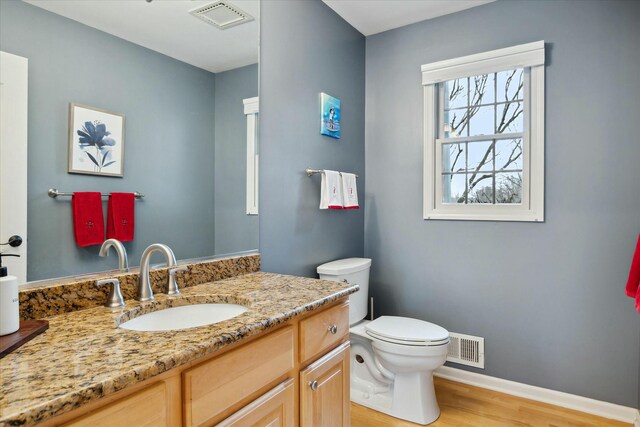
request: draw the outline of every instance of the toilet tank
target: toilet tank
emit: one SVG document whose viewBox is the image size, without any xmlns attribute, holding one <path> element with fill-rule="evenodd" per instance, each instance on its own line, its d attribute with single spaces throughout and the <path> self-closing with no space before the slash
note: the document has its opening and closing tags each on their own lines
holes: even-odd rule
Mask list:
<svg viewBox="0 0 640 427">
<path fill-rule="evenodd" d="M 366 317 L 368 305 L 369 275 L 371 263 L 371 259 L 363 258 L 350 258 L 333 261 L 323 264 L 317 267 L 317 272 L 322 280 L 327 280 L 344 282 L 345 281 L 351 284 L 356 284 L 360 286 L 360 290 L 349 297 L 350 315 L 350 325 L 357 323 Z"/>
</svg>

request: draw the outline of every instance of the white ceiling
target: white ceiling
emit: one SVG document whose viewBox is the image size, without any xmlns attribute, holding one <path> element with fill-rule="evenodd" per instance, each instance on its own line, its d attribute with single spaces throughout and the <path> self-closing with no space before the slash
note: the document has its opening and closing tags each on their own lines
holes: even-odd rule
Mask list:
<svg viewBox="0 0 640 427">
<path fill-rule="evenodd" d="M 478 6 L 495 1 L 493 0 L 322 0 L 331 8 L 365 36 L 367 36 L 414 23 Z"/>
<path fill-rule="evenodd" d="M 190 14 L 190 10 L 214 2 L 214 0 L 155 0 L 149 3 L 144 0 L 24 0 L 26 2 L 137 44 L 200 68 L 213 72 L 219 72 L 258 62 L 260 0 L 230 0 L 229 2 L 254 17 L 254 21 L 223 30 L 220 30 Z"/>
</svg>

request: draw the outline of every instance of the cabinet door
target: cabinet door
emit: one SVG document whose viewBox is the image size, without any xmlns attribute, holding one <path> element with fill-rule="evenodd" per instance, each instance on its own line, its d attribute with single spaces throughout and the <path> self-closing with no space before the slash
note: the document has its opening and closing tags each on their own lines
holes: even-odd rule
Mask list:
<svg viewBox="0 0 640 427">
<path fill-rule="evenodd" d="M 216 427 L 289 427 L 294 425 L 295 406 L 294 391 L 294 379 L 289 379 L 268 392 L 217 425 Z"/>
<path fill-rule="evenodd" d="M 294 367 L 294 340 L 293 327 L 287 326 L 236 349 L 185 371 L 183 375 L 185 427 L 202 427 L 209 426 L 225 417 L 225 411 L 237 404 L 242 405 L 244 400 L 249 401 L 251 395 L 272 384 L 277 384 L 278 379 L 289 373 Z"/>
<path fill-rule="evenodd" d="M 134 393 L 119 400 L 90 412 L 83 416 L 65 424 L 64 427 L 101 427 L 124 426 L 157 427 L 165 426 L 172 427 L 181 425 L 180 408 L 180 386 L 179 377 L 178 376 L 165 381 L 160 381 L 138 392 Z"/>
<path fill-rule="evenodd" d="M 346 427 L 350 425 L 350 404 L 349 355 L 349 343 L 346 342 L 313 363 L 306 369 L 300 372 L 300 423 L 302 427 Z"/>
</svg>

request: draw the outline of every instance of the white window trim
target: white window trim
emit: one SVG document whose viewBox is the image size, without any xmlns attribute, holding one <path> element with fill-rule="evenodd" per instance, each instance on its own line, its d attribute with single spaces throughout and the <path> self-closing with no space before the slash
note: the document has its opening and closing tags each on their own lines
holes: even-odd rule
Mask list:
<svg viewBox="0 0 640 427">
<path fill-rule="evenodd" d="M 257 130 L 259 107 L 259 97 L 248 98 L 243 100 L 244 108 L 244 113 L 247 119 L 247 162 L 246 197 L 246 215 L 258 215 L 258 179 L 259 155 L 257 147 Z"/>
<path fill-rule="evenodd" d="M 422 80 L 424 96 L 424 156 L 423 219 L 505 221 L 521 221 L 544 222 L 544 65 L 545 61 L 544 40 L 531 43 L 433 63 L 422 65 Z M 439 158 L 436 141 L 438 134 L 437 118 L 438 110 L 438 83 L 458 78 L 507 70 L 516 68 L 530 68 L 528 91 L 529 104 L 524 107 L 529 109 L 530 114 L 525 114 L 524 134 L 529 142 L 524 144 L 523 184 L 523 203 L 518 205 L 460 205 L 439 203 L 437 198 L 441 191 L 436 188 L 441 182 L 436 173 L 436 165 Z"/>
</svg>

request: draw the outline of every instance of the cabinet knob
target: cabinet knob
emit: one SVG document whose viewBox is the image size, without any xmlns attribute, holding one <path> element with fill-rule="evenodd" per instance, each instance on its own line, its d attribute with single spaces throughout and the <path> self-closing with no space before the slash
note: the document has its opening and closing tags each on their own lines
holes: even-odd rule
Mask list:
<svg viewBox="0 0 640 427">
<path fill-rule="evenodd" d="M 318 387 L 318 381 L 314 380 L 315 381 L 308 381 L 308 384 L 311 390 L 313 391 L 317 391 Z"/>
<path fill-rule="evenodd" d="M 328 327 L 328 330 L 330 333 L 335 335 L 337 333 L 338 329 L 337 324 L 336 326 L 335 324 Z"/>
</svg>

